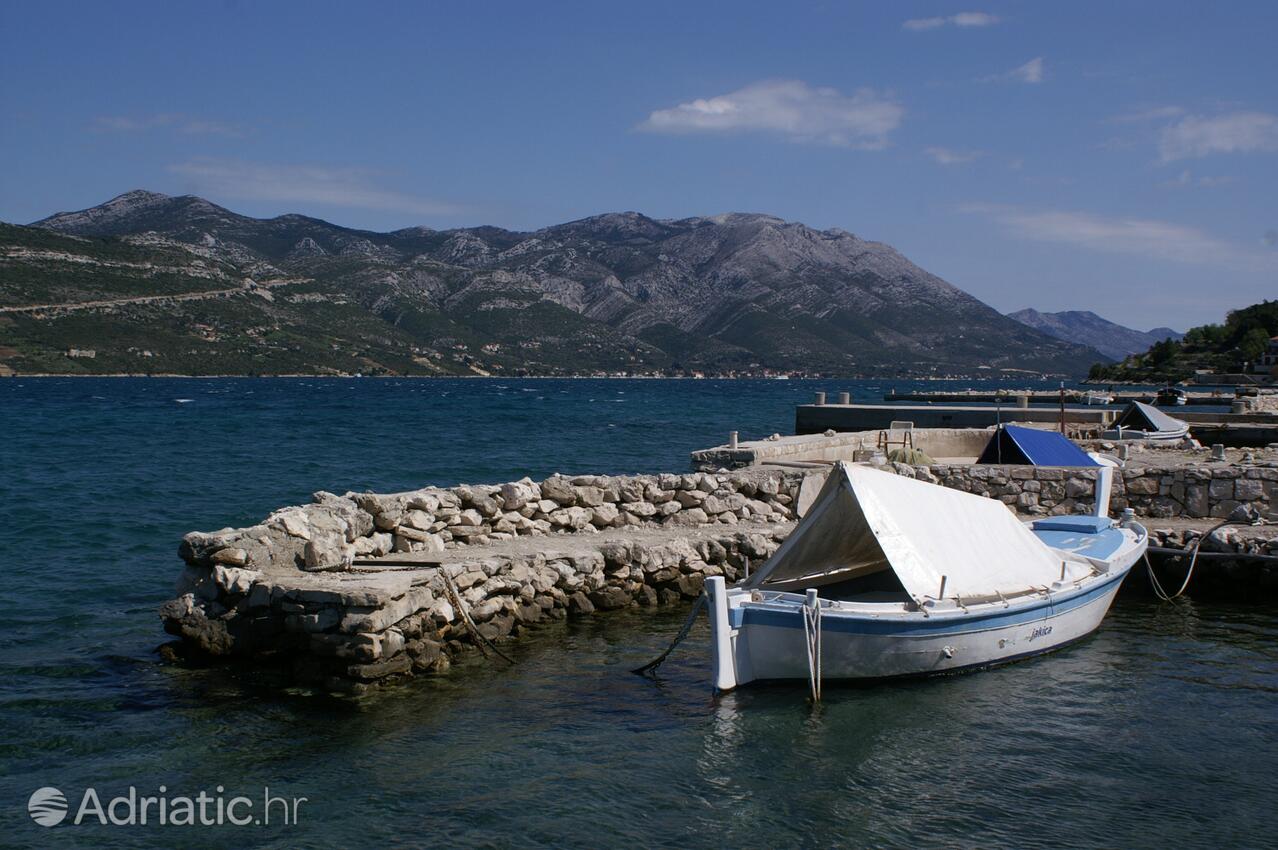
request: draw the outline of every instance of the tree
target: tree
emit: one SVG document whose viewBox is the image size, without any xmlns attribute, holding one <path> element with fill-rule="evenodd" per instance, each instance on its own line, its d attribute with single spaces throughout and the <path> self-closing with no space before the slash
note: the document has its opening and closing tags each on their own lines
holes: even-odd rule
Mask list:
<svg viewBox="0 0 1278 850">
<path fill-rule="evenodd" d="M 1165 339 L 1153 345 L 1148 353 L 1152 364 L 1156 366 L 1160 366 L 1169 362 L 1180 349 L 1180 344 L 1170 339 Z"/>
<path fill-rule="evenodd" d="M 1261 327 L 1254 327 L 1246 332 L 1239 344 L 1238 348 L 1241 359 L 1245 361 L 1253 361 L 1259 358 L 1267 349 L 1270 337 L 1266 330 Z"/>
</svg>

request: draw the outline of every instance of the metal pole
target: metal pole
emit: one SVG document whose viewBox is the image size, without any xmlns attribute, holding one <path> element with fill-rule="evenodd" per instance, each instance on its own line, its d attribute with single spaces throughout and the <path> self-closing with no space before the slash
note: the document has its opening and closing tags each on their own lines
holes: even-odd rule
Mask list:
<svg viewBox="0 0 1278 850">
<path fill-rule="evenodd" d="M 1065 395 L 1064 384 L 1063 380 L 1060 384 L 1060 432 L 1062 435 L 1066 434 L 1065 403 Z"/>
</svg>

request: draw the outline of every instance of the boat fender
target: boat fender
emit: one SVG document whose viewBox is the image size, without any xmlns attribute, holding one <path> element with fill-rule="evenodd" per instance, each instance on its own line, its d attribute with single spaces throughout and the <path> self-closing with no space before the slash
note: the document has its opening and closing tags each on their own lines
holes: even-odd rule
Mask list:
<svg viewBox="0 0 1278 850">
<path fill-rule="evenodd" d="M 942 648 L 942 654 L 948 659 L 953 658 L 955 653 L 955 646 L 947 645 Z"/>
</svg>

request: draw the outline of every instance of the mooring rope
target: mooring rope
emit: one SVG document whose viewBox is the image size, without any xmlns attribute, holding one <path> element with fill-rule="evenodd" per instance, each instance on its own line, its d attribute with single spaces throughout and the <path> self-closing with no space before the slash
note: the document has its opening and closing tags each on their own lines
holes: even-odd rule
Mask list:
<svg viewBox="0 0 1278 850">
<path fill-rule="evenodd" d="M 1178 590 L 1174 593 L 1168 594 L 1159 581 L 1155 573 L 1147 551 L 1143 554 L 1151 586 L 1158 598 L 1163 601 L 1170 602 L 1183 594 L 1191 581 L 1200 549 L 1203 542 L 1221 528 L 1231 525 L 1251 525 L 1251 521 L 1235 520 L 1226 520 L 1219 523 L 1195 540 L 1191 548 L 1192 552 L 1189 565 L 1184 579 Z"/>
<path fill-rule="evenodd" d="M 514 660 L 501 651 L 479 631 L 461 597 L 452 577 L 447 569 L 441 569 L 440 571 L 444 578 L 446 590 L 450 598 L 450 603 L 455 606 L 462 619 L 463 623 L 471 635 L 482 654 L 487 657 L 485 646 L 513 666 Z"/>
<path fill-rule="evenodd" d="M 653 660 L 646 664 L 631 671 L 638 675 L 646 675 L 654 672 L 666 659 L 680 642 L 686 638 L 702 608 L 708 606 L 708 597 L 704 589 L 694 604 L 680 630 L 666 650 Z"/>
<path fill-rule="evenodd" d="M 822 678 L 821 663 L 821 607 L 818 599 L 815 605 L 803 605 L 803 620 L 807 653 L 809 677 L 812 701 L 816 703 L 820 703 Z"/>
</svg>

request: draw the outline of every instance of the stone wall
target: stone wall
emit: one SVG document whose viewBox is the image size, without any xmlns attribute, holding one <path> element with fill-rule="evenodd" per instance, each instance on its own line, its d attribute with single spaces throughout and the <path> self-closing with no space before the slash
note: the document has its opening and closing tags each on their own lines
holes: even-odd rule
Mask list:
<svg viewBox="0 0 1278 850">
<path fill-rule="evenodd" d="M 185 536 L 178 554 L 190 565 L 265 568 L 275 566 L 313 571 L 345 570 L 355 557 L 405 553 L 435 553 L 463 546 L 511 540 L 523 536 L 594 532 L 631 526 L 694 527 L 712 523 L 732 524 L 749 519 L 776 522 L 794 518 L 793 506 L 801 478 L 791 473 L 744 472 L 733 474 L 692 473 L 631 476 L 553 476 L 538 483 L 529 479 L 498 485 L 463 485 L 451 488 L 429 488 L 394 494 L 316 492 L 310 505 L 281 508 L 256 526 L 206 533 L 194 532 Z"/>
<path fill-rule="evenodd" d="M 1278 464 L 1268 462 L 1262 465 L 1204 464 L 1191 466 L 1133 465 L 1116 471 L 1111 497 L 1111 512 L 1115 514 L 1130 506 L 1142 517 L 1227 517 L 1241 505 L 1251 506 L 1262 516 L 1268 516 L 1275 503 L 1275 492 L 1278 488 Z M 953 488 L 999 499 L 1024 513 L 1035 515 L 1085 513 L 1093 509 L 1096 471 L 1082 468 L 1017 466 L 1013 465 L 937 465 L 912 467 L 902 464 L 890 464 L 897 472 Z"/>
<path fill-rule="evenodd" d="M 579 476 L 494 485 L 423 489 L 399 494 L 316 493 L 312 504 L 281 509 L 253 527 L 185 535 L 179 551 L 186 565 L 173 598 L 161 611 L 166 630 L 206 655 L 247 658 L 285 668 L 293 680 L 339 691 L 358 691 L 387 677 L 443 669 L 457 651 L 514 634 L 543 621 L 633 605 L 657 605 L 696 598 L 707 575 L 724 575 L 735 582 L 749 559 L 766 560 L 789 531 L 802 476 L 774 471 L 748 471 L 729 475 Z M 367 560 L 394 553 L 421 565 L 370 565 Z"/>
</svg>

